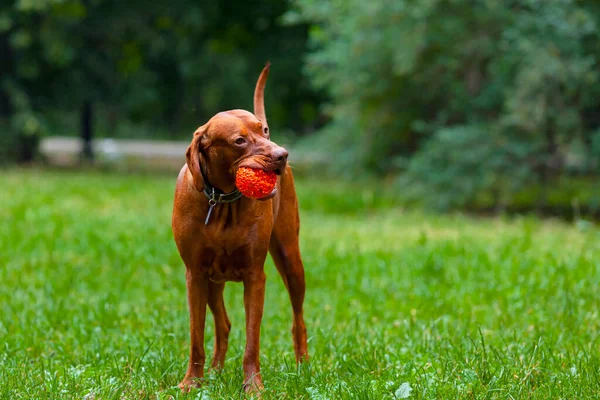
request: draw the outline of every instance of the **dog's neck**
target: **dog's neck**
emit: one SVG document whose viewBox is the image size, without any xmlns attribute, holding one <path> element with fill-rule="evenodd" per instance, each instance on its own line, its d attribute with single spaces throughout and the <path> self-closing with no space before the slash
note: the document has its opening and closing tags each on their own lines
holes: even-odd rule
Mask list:
<svg viewBox="0 0 600 400">
<path fill-rule="evenodd" d="M 208 210 L 205 221 L 205 225 L 208 225 L 212 214 L 213 208 L 219 204 L 236 202 L 244 196 L 242 194 L 233 183 L 233 190 L 225 191 L 220 188 L 228 186 L 222 186 L 218 187 L 213 185 L 209 177 L 206 165 L 203 159 L 201 159 L 200 166 L 200 172 L 202 176 L 204 185 L 203 192 L 208 201 Z"/>
<path fill-rule="evenodd" d="M 201 156 L 199 165 L 204 184 L 211 192 L 213 187 L 216 192 L 226 194 L 237 191 L 234 180 L 230 175 L 228 168 L 224 167 L 219 168 L 219 167 L 211 169 L 204 156 Z"/>
</svg>

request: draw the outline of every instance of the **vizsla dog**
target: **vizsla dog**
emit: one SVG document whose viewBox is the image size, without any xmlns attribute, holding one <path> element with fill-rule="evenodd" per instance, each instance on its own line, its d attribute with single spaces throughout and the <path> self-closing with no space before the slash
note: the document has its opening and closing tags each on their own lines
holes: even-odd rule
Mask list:
<svg viewBox="0 0 600 400">
<path fill-rule="evenodd" d="M 254 114 L 244 110 L 232 110 L 218 113 L 196 131 L 186 154 L 187 163 L 183 167 L 177 180 L 172 221 L 174 238 L 185 266 L 190 322 L 191 349 L 188 368 L 180 387 L 185 390 L 202 382 L 205 363 L 204 335 L 207 304 L 213 314 L 215 326 L 215 346 L 211 367 L 217 369 L 223 366 L 228 346 L 228 337 L 231 325 L 225 309 L 223 294 L 226 281 L 243 282 L 246 323 L 246 346 L 243 359 L 243 367 L 245 376 L 244 389 L 250 392 L 260 391 L 263 387 L 260 374 L 259 353 L 260 326 L 263 313 L 266 278 L 263 265 L 269 251 L 289 293 L 293 312 L 292 334 L 296 359 L 298 363 L 308 358 L 306 329 L 303 317 L 303 303 L 305 295 L 305 278 L 299 247 L 299 217 L 297 199 L 291 170 L 287 163 L 288 152 L 270 140 L 264 105 L 264 89 L 269 71 L 268 64 L 259 76 L 254 93 Z M 235 185 L 236 170 L 242 166 L 273 171 L 278 175 L 276 187 L 270 195 L 260 200 L 243 197 Z"/>
</svg>

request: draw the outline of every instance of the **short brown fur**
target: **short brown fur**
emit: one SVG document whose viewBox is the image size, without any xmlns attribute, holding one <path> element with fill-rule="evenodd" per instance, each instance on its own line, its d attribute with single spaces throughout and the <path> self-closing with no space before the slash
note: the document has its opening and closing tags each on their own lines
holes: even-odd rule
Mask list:
<svg viewBox="0 0 600 400">
<path fill-rule="evenodd" d="M 246 319 L 246 346 L 243 361 L 246 391 L 257 392 L 263 388 L 259 362 L 259 335 L 264 303 L 265 283 L 264 262 L 269 251 L 289 293 L 292 305 L 293 317 L 292 335 L 297 363 L 308 358 L 306 329 L 303 317 L 303 305 L 305 293 L 304 271 L 298 243 L 299 223 L 298 205 L 292 172 L 287 162 L 287 151 L 270 140 L 264 108 L 264 88 L 269 70 L 268 64 L 259 76 L 254 95 L 255 115 L 245 110 L 233 110 L 217 114 L 196 131 L 186 154 L 187 163 L 183 167 L 177 180 L 172 221 L 173 234 L 181 257 L 186 267 L 186 277 L 190 322 L 191 347 L 188 368 L 180 387 L 185 390 L 202 382 L 205 363 L 204 336 L 207 304 L 213 314 L 215 326 L 215 346 L 211 367 L 218 369 L 224 365 L 231 325 L 224 306 L 223 293 L 226 281 L 243 282 Z M 211 185 L 225 192 L 235 191 L 235 174 L 240 165 L 279 172 L 276 189 L 267 200 L 255 200 L 244 197 L 232 203 L 218 204 L 213 210 L 207 226 L 205 222 L 209 207 L 208 200 L 203 192 L 204 181 L 200 170 L 202 166 Z M 240 138 L 246 142 L 241 145 Z"/>
</svg>

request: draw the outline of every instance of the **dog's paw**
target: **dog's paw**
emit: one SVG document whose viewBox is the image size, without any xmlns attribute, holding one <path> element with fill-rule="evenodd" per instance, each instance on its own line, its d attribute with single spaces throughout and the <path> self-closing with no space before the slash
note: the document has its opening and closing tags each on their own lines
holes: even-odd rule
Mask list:
<svg viewBox="0 0 600 400">
<path fill-rule="evenodd" d="M 252 396 L 254 398 L 262 398 L 261 393 L 264 389 L 264 386 L 261 379 L 259 375 L 256 375 L 244 384 L 244 390 L 247 394 Z"/>
<path fill-rule="evenodd" d="M 186 377 L 178 385 L 180 389 L 184 392 L 188 392 L 193 389 L 201 387 L 203 383 L 203 379 L 196 377 Z"/>
</svg>

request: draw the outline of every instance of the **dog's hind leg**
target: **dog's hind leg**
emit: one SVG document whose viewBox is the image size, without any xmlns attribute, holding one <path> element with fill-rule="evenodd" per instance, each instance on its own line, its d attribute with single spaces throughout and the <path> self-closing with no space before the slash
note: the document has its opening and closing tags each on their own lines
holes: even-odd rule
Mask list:
<svg viewBox="0 0 600 400">
<path fill-rule="evenodd" d="M 293 181 L 290 175 L 287 180 L 281 185 L 282 194 L 282 200 L 279 204 L 278 214 L 271 237 L 269 251 L 288 291 L 292 305 L 293 317 L 292 334 L 296 359 L 298 363 L 308 359 L 307 336 L 303 313 L 303 306 L 305 295 L 305 275 L 299 247 L 299 219 L 298 208 Z"/>
</svg>

